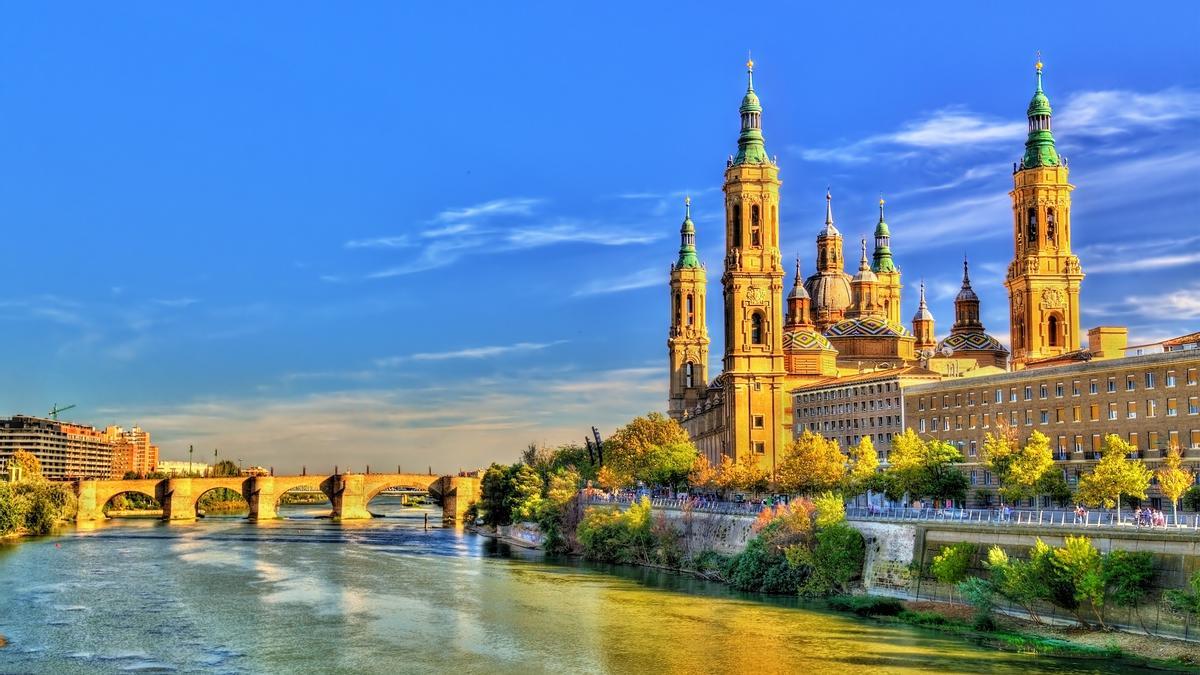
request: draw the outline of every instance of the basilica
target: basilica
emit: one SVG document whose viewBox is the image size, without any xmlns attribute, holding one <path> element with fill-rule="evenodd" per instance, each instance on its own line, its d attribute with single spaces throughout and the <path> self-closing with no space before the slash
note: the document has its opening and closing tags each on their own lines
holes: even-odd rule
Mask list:
<svg viewBox="0 0 1200 675">
<path fill-rule="evenodd" d="M 1037 64 L 1037 88 L 1027 111 L 1029 133 L 1022 160 L 1014 166 L 1012 192 L 1014 256 L 1005 281 L 1010 301 L 1010 350 L 988 332 L 980 319 L 980 301 L 971 284 L 968 260 L 962 262 L 962 286 L 954 302 L 954 322 L 945 338 L 937 341 L 934 320 L 921 285 L 918 308 L 908 325 L 901 320 L 902 272 L 893 251 L 882 198 L 872 241 L 846 242 L 835 223 L 832 193 L 826 192 L 824 225 L 817 228 L 812 273 L 805 277 L 798 258 L 792 271 L 785 268 L 780 251 L 780 167 L 766 152 L 761 122 L 762 106 L 753 85 L 753 61 L 747 63 L 748 86 L 740 107 L 740 132 L 736 153 L 727 159 L 723 183 L 725 255 L 721 272 L 720 324 L 725 328 L 721 372 L 710 380 L 707 317 L 707 271 L 696 254 L 696 229 L 686 203 L 678 257 L 670 270 L 669 414 L 681 423 L 711 463 L 748 456 L 772 473 L 793 433 L 793 394 L 808 388 L 888 374 L 897 382 L 997 373 L 1054 362 L 1080 350 L 1078 290 L 1083 274 L 1070 246 L 1070 190 L 1067 165 L 1058 157 L 1050 127 L 1051 108 L 1042 88 L 1042 63 Z M 857 263 L 849 269 L 845 257 L 848 244 Z"/>
</svg>

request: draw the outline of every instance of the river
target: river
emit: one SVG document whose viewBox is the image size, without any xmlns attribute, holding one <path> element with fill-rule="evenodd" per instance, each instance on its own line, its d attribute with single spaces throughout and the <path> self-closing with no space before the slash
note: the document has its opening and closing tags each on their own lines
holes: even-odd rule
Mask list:
<svg viewBox="0 0 1200 675">
<path fill-rule="evenodd" d="M 42 538 L 0 545 L 0 631 L 10 642 L 0 653 L 0 673 L 75 673 L 158 672 L 275 673 L 453 672 L 458 673 L 602 673 L 795 672 L 946 673 L 1113 672 L 1111 664 L 1002 653 L 915 628 L 883 626 L 842 615 L 797 608 L 794 601 L 743 596 L 723 587 L 682 576 L 637 568 L 599 568 L 576 562 L 546 562 L 539 553 L 515 550 L 476 535 L 443 528 L 422 529 L 424 514 L 437 523 L 441 511 L 405 508 L 383 497 L 372 502 L 372 510 L 390 517 L 340 524 L 315 517 L 320 507 L 283 507 L 286 519 L 254 525 L 236 518 L 207 518 L 192 524 L 165 524 L 152 520 L 119 519 Z"/>
</svg>

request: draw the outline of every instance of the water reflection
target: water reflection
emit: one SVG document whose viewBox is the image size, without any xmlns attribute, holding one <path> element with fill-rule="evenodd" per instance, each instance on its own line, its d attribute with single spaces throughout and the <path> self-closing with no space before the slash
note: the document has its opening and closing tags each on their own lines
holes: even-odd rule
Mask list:
<svg viewBox="0 0 1200 675">
<path fill-rule="evenodd" d="M 423 530 L 424 515 L 440 523 L 440 512 L 406 508 L 383 498 L 372 503 L 372 510 L 390 517 L 342 524 L 318 517 L 328 512 L 317 506 L 283 507 L 288 519 L 254 525 L 237 518 L 212 517 L 192 524 L 165 524 L 149 520 L 111 522 L 70 531 L 61 537 L 0 546 L 0 576 L 7 590 L 0 598 L 0 630 L 11 642 L 0 654 L 0 672 L 108 673 L 132 670 L 235 673 L 318 672 L 560 672 L 669 673 L 720 672 L 964 672 L 1112 672 L 1112 664 L 1057 660 L 989 651 L 931 632 L 863 624 L 844 616 L 798 608 L 793 600 L 749 597 L 699 579 L 639 568 L 597 568 L 573 561 L 545 560 L 538 554 L 439 527 Z"/>
</svg>

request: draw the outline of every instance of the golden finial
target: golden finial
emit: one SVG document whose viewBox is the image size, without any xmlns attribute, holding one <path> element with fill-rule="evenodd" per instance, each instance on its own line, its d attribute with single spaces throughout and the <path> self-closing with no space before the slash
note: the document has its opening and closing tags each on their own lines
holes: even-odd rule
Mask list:
<svg viewBox="0 0 1200 675">
<path fill-rule="evenodd" d="M 690 206 L 690 195 L 686 195 L 688 196 L 685 196 L 685 204 L 686 206 Z"/>
<path fill-rule="evenodd" d="M 748 71 L 753 72 L 754 63 L 750 55 L 750 53 L 748 50 L 748 59 L 746 63 L 746 68 L 747 66 Z"/>
<path fill-rule="evenodd" d="M 1040 72 L 1043 68 L 1043 64 L 1040 52 L 1040 49 L 1036 53 L 1036 61 L 1035 66 L 1036 70 Z"/>
<path fill-rule="evenodd" d="M 882 207 L 885 203 L 885 201 L 882 195 L 880 193 L 879 204 Z"/>
</svg>

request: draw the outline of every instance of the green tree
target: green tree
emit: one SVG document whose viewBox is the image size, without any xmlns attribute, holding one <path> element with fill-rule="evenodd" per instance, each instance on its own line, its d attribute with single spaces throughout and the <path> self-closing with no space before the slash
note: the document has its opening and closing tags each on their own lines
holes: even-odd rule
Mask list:
<svg viewBox="0 0 1200 675">
<path fill-rule="evenodd" d="M 230 460 L 226 459 L 218 462 L 211 467 L 210 471 L 210 475 L 214 477 L 235 477 L 240 475 L 241 471 L 237 464 Z"/>
<path fill-rule="evenodd" d="M 544 487 L 543 481 L 535 469 L 526 464 L 520 463 L 511 466 L 506 472 L 508 505 L 512 521 L 517 522 L 532 521 L 536 519 Z"/>
<path fill-rule="evenodd" d="M 1102 609 L 1105 598 L 1105 580 L 1103 572 L 1101 555 L 1087 537 L 1067 535 L 1064 540 L 1064 546 L 1052 549 L 1049 559 L 1053 586 L 1070 589 L 1072 603 L 1063 603 L 1061 596 L 1055 595 L 1050 600 L 1075 613 L 1081 624 L 1088 624 L 1077 609 L 1085 603 L 1090 607 L 1095 618 L 1104 626 Z"/>
<path fill-rule="evenodd" d="M 930 566 L 930 572 L 939 582 L 949 585 L 952 589 L 966 578 L 970 563 L 977 551 L 976 545 L 968 542 L 960 542 L 943 548 L 933 559 Z"/>
<path fill-rule="evenodd" d="M 1178 506 L 1180 498 L 1196 482 L 1192 471 L 1183 467 L 1181 452 L 1177 442 L 1172 442 L 1169 447 L 1167 455 L 1155 473 L 1159 484 L 1159 488 L 1166 497 L 1170 499 L 1176 524 L 1178 524 Z"/>
<path fill-rule="evenodd" d="M 1138 499 L 1145 499 L 1150 480 L 1151 472 L 1140 459 L 1126 459 L 1134 448 L 1120 437 L 1110 433 L 1105 439 L 1102 448 L 1102 457 L 1091 473 L 1084 476 L 1080 481 L 1077 495 L 1085 503 L 1092 506 L 1116 507 L 1117 522 L 1120 522 L 1120 502 L 1122 494 Z"/>
<path fill-rule="evenodd" d="M 508 496 L 509 489 L 507 468 L 494 462 L 485 473 L 481 481 L 481 493 L 479 501 L 485 523 L 492 526 L 506 525 L 512 522 L 511 506 Z"/>
<path fill-rule="evenodd" d="M 789 493 L 812 494 L 832 489 L 841 485 L 846 475 L 846 458 L 841 452 L 836 441 L 819 436 L 806 429 L 802 435 L 791 442 L 786 449 L 777 471 L 777 481 L 781 489 Z"/>
<path fill-rule="evenodd" d="M 1132 609 L 1143 630 L 1150 634 L 1140 614 L 1140 606 L 1151 590 L 1154 574 L 1154 561 L 1153 554 L 1147 551 L 1131 552 L 1117 549 L 1104 556 L 1102 566 L 1103 582 L 1109 596 L 1115 605 Z"/>
<path fill-rule="evenodd" d="M 1046 495 L 1055 503 L 1061 507 L 1070 504 L 1074 494 L 1061 472 L 1057 470 L 1048 470 L 1039 480 L 1036 489 L 1037 494 Z"/>
<path fill-rule="evenodd" d="M 611 468 L 618 475 L 641 480 L 656 473 L 655 462 L 662 458 L 661 449 L 673 446 L 690 446 L 691 442 L 687 432 L 675 421 L 657 412 L 653 412 L 643 417 L 636 417 L 624 426 L 616 430 L 603 444 L 605 465 Z M 685 476 L 691 465 L 690 461 L 683 472 Z"/>
<path fill-rule="evenodd" d="M 879 464 L 877 452 L 870 435 L 863 435 L 858 444 L 852 447 L 849 452 L 847 477 L 846 482 L 848 494 L 855 495 L 875 488 L 878 484 L 878 472 Z"/>
<path fill-rule="evenodd" d="M 1053 465 L 1053 457 L 1048 438 L 1038 430 L 1034 430 L 1023 447 L 1018 444 L 1014 429 L 999 419 L 996 434 L 986 433 L 982 450 L 983 465 L 995 474 L 1000 484 L 1000 495 L 1010 503 L 1034 495 L 1039 481 Z"/>
<path fill-rule="evenodd" d="M 1036 623 L 1042 623 L 1036 604 L 1050 594 L 1046 581 L 1032 561 L 1026 561 L 1010 558 L 1005 551 L 998 546 L 993 546 L 989 549 L 985 564 L 992 576 L 992 584 L 999 595 L 1021 606 Z"/>
<path fill-rule="evenodd" d="M 849 582 L 862 574 L 865 551 L 865 542 L 861 533 L 843 522 L 839 522 L 820 527 L 816 530 L 815 537 L 816 542 L 812 550 L 812 570 L 806 583 L 801 586 L 800 592 L 809 596 L 817 596 L 848 592 Z"/>
<path fill-rule="evenodd" d="M 814 524 L 819 528 L 828 527 L 845 522 L 846 518 L 845 502 L 840 494 L 828 491 L 814 497 L 812 501 L 815 508 L 815 515 Z"/>
<path fill-rule="evenodd" d="M 652 508 L 648 498 L 643 497 L 625 510 L 609 507 L 587 509 L 577 529 L 577 536 L 586 557 L 590 559 L 605 562 L 634 563 L 648 562 L 654 545 L 651 529 L 651 518 Z"/>
<path fill-rule="evenodd" d="M 1200 485 L 1195 485 L 1190 488 L 1183 494 L 1182 501 L 1185 509 L 1193 511 L 1200 511 Z"/>
<path fill-rule="evenodd" d="M 1171 609 L 1188 617 L 1200 619 L 1200 570 L 1197 570 L 1191 577 L 1187 588 L 1179 590 L 1168 590 L 1163 596 Z"/>
<path fill-rule="evenodd" d="M 910 428 L 893 439 L 887 472 L 889 479 L 888 496 L 894 499 L 901 499 L 906 493 L 910 498 L 927 497 L 935 499 L 952 499 L 959 501 L 964 499 L 968 482 L 966 478 L 954 465 L 964 460 L 961 452 L 954 445 L 935 439 L 923 440 Z"/>
</svg>

